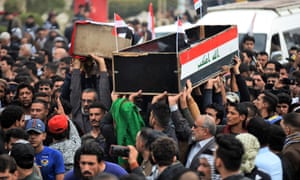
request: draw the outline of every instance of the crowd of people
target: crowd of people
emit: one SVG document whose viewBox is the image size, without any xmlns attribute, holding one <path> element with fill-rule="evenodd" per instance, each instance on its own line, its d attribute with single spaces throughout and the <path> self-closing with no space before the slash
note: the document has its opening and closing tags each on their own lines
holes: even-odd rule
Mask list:
<svg viewBox="0 0 300 180">
<path fill-rule="evenodd" d="M 142 96 L 142 90 L 126 96 L 113 92 L 111 86 L 112 82 L 110 60 L 91 54 L 83 59 L 69 56 L 68 50 L 72 29 L 66 29 L 65 36 L 61 34 L 54 14 L 50 14 L 47 21 L 41 28 L 36 24 L 33 16 L 28 16 L 23 26 L 15 26 L 13 17 L 8 16 L 8 30 L 0 34 L 0 104 L 1 108 L 0 123 L 0 179 L 69 180 L 86 179 L 109 180 L 125 179 L 178 180 L 208 180 L 212 179 L 237 180 L 257 179 L 288 180 L 298 179 L 300 172 L 300 101 L 300 50 L 296 47 L 291 48 L 289 62 L 284 65 L 270 58 L 268 53 L 254 51 L 255 39 L 251 36 L 245 36 L 241 45 L 241 57 L 235 55 L 233 64 L 223 68 L 223 73 L 206 81 L 203 85 L 193 88 L 190 81 L 186 81 L 186 87 L 176 95 L 170 95 L 163 90 L 155 96 Z M 84 18 L 79 13 L 76 18 Z M 134 32 L 141 32 L 138 28 Z"/>
</svg>

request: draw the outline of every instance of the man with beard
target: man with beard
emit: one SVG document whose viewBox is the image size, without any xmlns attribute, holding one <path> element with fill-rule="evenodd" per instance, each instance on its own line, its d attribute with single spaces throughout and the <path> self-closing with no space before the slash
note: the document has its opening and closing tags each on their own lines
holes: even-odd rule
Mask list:
<svg viewBox="0 0 300 180">
<path fill-rule="evenodd" d="M 107 110 L 104 105 L 99 102 L 93 102 L 89 107 L 89 119 L 91 127 L 91 131 L 85 134 L 82 138 L 83 139 L 87 138 L 89 136 L 93 137 L 96 141 L 100 144 L 104 151 L 104 157 L 106 158 L 108 154 L 108 147 L 106 141 L 101 132 L 100 127 L 100 122 L 103 117 L 107 111 Z"/>
<path fill-rule="evenodd" d="M 199 162 L 198 157 L 205 151 L 209 150 L 213 151 L 215 147 L 215 140 L 214 136 L 216 132 L 216 127 L 214 119 L 211 116 L 207 115 L 199 115 L 197 119 L 196 118 L 193 127 L 192 125 L 191 133 L 191 137 L 194 143 L 190 145 L 190 149 L 187 155 L 187 159 L 186 166 L 184 167 L 194 170 L 196 170 L 199 165 Z"/>
<path fill-rule="evenodd" d="M 18 101 L 20 106 L 22 107 L 25 114 L 25 120 L 29 120 L 31 118 L 30 114 L 30 110 L 31 104 L 33 100 L 34 96 L 34 89 L 31 85 L 23 83 L 19 85 L 18 86 L 16 92 L 17 101 Z"/>
<path fill-rule="evenodd" d="M 98 175 L 98 174 L 103 173 L 103 172 L 112 174 L 118 177 L 120 177 L 127 174 L 127 173 L 122 167 L 117 164 L 109 162 L 103 160 L 103 154 L 104 154 L 102 149 L 98 142 L 92 140 L 83 144 L 78 150 L 80 151 L 79 164 L 81 175 L 84 180 L 87 180 L 92 179 Z"/>
<path fill-rule="evenodd" d="M 95 61 L 98 65 L 100 78 L 97 82 L 100 83 L 93 88 L 93 83 L 88 83 L 87 80 L 92 78 L 82 79 L 81 70 L 82 64 L 79 59 L 75 59 L 72 63 L 73 67 L 70 87 L 71 91 L 70 96 L 70 102 L 72 106 L 72 121 L 77 125 L 78 130 L 81 135 L 88 132 L 92 129 L 91 125 L 88 119 L 88 114 L 89 106 L 94 102 L 98 100 L 108 109 L 111 105 L 110 89 L 108 75 L 106 66 L 104 58 L 91 54 L 91 56 Z M 82 81 L 86 81 L 87 87 L 82 87 Z M 85 76 L 88 76 L 87 72 L 85 72 Z M 88 62 L 84 62 L 86 63 L 82 65 L 84 65 Z"/>
<path fill-rule="evenodd" d="M 199 160 L 199 165 L 197 169 L 198 175 L 199 175 L 201 180 L 209 180 L 214 179 L 212 180 L 217 180 L 221 179 L 219 174 L 217 174 L 215 169 L 214 162 L 213 151 L 208 150 L 204 152 L 199 156 L 198 162 Z"/>
</svg>

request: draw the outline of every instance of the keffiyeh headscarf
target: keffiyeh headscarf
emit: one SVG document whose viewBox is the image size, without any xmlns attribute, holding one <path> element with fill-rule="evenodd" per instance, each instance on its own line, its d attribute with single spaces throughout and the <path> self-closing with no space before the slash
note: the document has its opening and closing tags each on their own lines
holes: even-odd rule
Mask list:
<svg viewBox="0 0 300 180">
<path fill-rule="evenodd" d="M 243 145 L 245 153 L 244 154 L 242 158 L 242 163 L 240 169 L 243 173 L 249 173 L 254 169 L 255 165 L 255 159 L 257 154 L 260 147 L 259 141 L 258 141 L 256 137 L 251 134 L 247 133 L 243 133 L 236 136 L 237 139 L 240 140 Z"/>
<path fill-rule="evenodd" d="M 214 158 L 213 154 L 206 154 L 202 153 L 199 157 L 199 159 L 206 159 L 210 166 L 211 172 L 211 179 L 216 180 L 220 180 L 221 178 L 219 174 L 216 174 L 214 162 Z"/>
</svg>

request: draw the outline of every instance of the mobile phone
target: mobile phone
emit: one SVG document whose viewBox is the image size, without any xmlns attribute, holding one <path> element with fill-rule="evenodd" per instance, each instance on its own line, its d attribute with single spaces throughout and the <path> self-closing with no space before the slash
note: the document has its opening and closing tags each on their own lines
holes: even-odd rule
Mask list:
<svg viewBox="0 0 300 180">
<path fill-rule="evenodd" d="M 129 148 L 127 146 L 115 145 L 111 145 L 110 148 L 110 155 L 113 156 L 118 157 L 116 156 L 124 157 L 128 157 L 129 155 Z"/>
</svg>

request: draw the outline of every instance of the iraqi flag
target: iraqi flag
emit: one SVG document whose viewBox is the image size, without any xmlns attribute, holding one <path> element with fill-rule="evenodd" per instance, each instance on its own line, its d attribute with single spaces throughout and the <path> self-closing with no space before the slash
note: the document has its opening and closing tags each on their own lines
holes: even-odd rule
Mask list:
<svg viewBox="0 0 300 180">
<path fill-rule="evenodd" d="M 203 4 L 202 5 L 202 0 L 194 0 L 194 8 L 196 11 L 198 16 L 200 14 L 201 12 L 201 11 Z"/>
<path fill-rule="evenodd" d="M 115 26 L 114 24 L 113 32 L 112 32 L 114 36 L 117 36 L 125 38 L 128 31 L 128 26 L 122 18 L 116 13 L 114 13 L 114 20 Z"/>
<path fill-rule="evenodd" d="M 152 35 L 152 39 L 155 39 L 155 32 L 154 28 L 155 30 L 154 16 L 152 3 L 150 2 L 148 10 L 148 29 L 151 33 Z"/>
<path fill-rule="evenodd" d="M 182 22 L 178 17 L 177 24 L 177 33 L 183 34 L 181 33 L 185 34 L 184 28 L 183 27 Z"/>
</svg>

